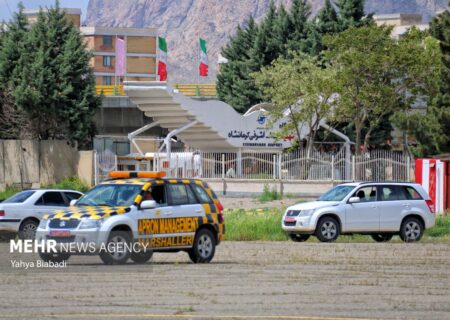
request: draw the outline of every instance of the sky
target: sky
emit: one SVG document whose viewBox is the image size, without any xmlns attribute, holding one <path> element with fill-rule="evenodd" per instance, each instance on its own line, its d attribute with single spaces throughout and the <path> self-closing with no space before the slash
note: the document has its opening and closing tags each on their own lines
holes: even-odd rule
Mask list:
<svg viewBox="0 0 450 320">
<path fill-rule="evenodd" d="M 0 21 L 9 21 L 13 14 L 17 9 L 18 4 L 20 0 L 0 0 Z M 82 11 L 82 22 L 85 18 L 88 4 L 89 0 L 60 0 L 60 6 L 64 8 L 80 8 Z M 25 8 L 30 9 L 36 9 L 40 7 L 49 7 L 54 5 L 55 0 L 21 0 Z"/>
</svg>

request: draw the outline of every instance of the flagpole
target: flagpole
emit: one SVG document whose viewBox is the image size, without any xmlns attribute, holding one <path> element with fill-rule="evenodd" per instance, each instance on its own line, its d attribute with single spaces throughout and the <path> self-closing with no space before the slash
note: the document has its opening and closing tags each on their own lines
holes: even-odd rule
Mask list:
<svg viewBox="0 0 450 320">
<path fill-rule="evenodd" d="M 117 33 L 115 36 L 115 63 L 114 82 L 114 86 L 113 95 L 116 96 L 117 94 L 117 64 L 118 60 L 117 51 Z"/>
<path fill-rule="evenodd" d="M 200 86 L 200 49 L 201 51 L 200 44 L 200 37 L 198 37 L 197 50 L 197 68 L 196 66 L 197 74 L 197 93 L 199 96 L 200 89 L 199 84 Z"/>
<path fill-rule="evenodd" d="M 125 55 L 124 60 L 125 58 L 124 65 L 124 82 L 126 81 L 127 77 L 127 36 L 124 36 Z"/>
<path fill-rule="evenodd" d="M 157 51 L 156 62 L 156 77 L 157 81 L 161 82 L 161 78 L 159 74 L 159 68 L 160 54 L 159 39 L 159 35 L 157 35 L 156 38 Z"/>
</svg>

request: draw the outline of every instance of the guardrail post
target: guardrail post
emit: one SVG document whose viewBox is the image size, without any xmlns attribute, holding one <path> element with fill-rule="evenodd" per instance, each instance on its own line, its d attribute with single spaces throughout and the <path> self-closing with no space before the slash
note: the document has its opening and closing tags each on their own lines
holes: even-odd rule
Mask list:
<svg viewBox="0 0 450 320">
<path fill-rule="evenodd" d="M 352 180 L 355 181 L 356 179 L 356 158 L 354 154 L 352 157 Z"/>
<path fill-rule="evenodd" d="M 225 179 L 225 154 L 223 154 L 221 155 L 222 169 L 222 179 Z"/>
<path fill-rule="evenodd" d="M 239 148 L 236 157 L 236 167 L 237 171 L 236 173 L 236 177 L 241 178 L 242 178 L 242 173 L 243 175 L 242 168 L 242 150 L 240 149 Z"/>
<path fill-rule="evenodd" d="M 273 158 L 273 178 L 275 181 L 276 177 L 276 169 L 277 167 L 276 156 L 274 153 Z"/>
<path fill-rule="evenodd" d="M 332 155 L 331 160 L 331 179 L 332 183 L 334 183 L 335 177 L 334 162 L 335 164 L 335 157 L 336 156 Z"/>
<path fill-rule="evenodd" d="M 178 171 L 179 161 L 179 157 L 177 153 L 176 158 L 175 173 L 175 178 L 178 178 Z"/>
<path fill-rule="evenodd" d="M 283 177 L 282 176 L 282 156 L 281 152 L 278 156 L 278 166 L 279 178 L 281 181 Z"/>
<path fill-rule="evenodd" d="M 407 181 L 411 181 L 411 160 L 408 154 L 407 159 L 407 165 L 406 163 L 407 169 Z"/>
<path fill-rule="evenodd" d="M 94 150 L 94 185 L 97 185 L 99 181 L 98 176 L 99 172 L 98 171 L 98 155 L 96 150 Z"/>
</svg>

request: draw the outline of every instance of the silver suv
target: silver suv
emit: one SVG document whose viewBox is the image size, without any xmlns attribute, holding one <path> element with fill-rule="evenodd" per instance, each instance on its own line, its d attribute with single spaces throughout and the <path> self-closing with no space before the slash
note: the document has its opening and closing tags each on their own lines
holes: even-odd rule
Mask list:
<svg viewBox="0 0 450 320">
<path fill-rule="evenodd" d="M 336 240 L 340 234 L 370 234 L 375 241 L 380 242 L 390 241 L 393 236 L 398 234 L 403 241 L 411 242 L 420 240 L 424 230 L 433 226 L 435 222 L 434 206 L 427 193 L 420 185 L 413 183 L 396 183 L 360 182 L 341 184 L 331 189 L 315 201 L 297 204 L 288 208 L 282 219 L 282 227 L 293 241 L 301 242 L 307 240 L 311 235 L 315 235 L 321 242 L 331 242 Z"/>
</svg>

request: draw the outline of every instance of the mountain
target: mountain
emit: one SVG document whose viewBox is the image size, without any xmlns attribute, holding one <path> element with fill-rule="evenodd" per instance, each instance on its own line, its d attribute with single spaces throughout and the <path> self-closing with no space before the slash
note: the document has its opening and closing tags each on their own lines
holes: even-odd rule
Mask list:
<svg viewBox="0 0 450 320">
<path fill-rule="evenodd" d="M 176 82 L 193 83 L 197 81 L 198 65 L 197 59 L 199 47 L 198 40 L 199 36 L 206 40 L 210 67 L 210 77 L 201 79 L 202 83 L 215 83 L 216 67 L 216 62 L 221 48 L 235 31 L 237 25 L 245 22 L 250 14 L 257 20 L 263 17 L 268 9 L 270 0 L 130 0 L 115 1 L 111 0 L 89 0 L 87 15 L 85 25 L 125 27 L 157 27 L 160 35 L 166 37 L 168 42 L 169 68 L 169 82 Z M 366 0 L 366 12 L 373 12 L 377 14 L 396 13 L 419 13 L 423 15 L 425 21 L 429 21 L 436 12 L 447 8 L 448 0 Z M 320 8 L 325 0 L 310 0 L 313 16 Z M 291 0 L 276 0 L 277 4 L 290 5 Z"/>
</svg>

